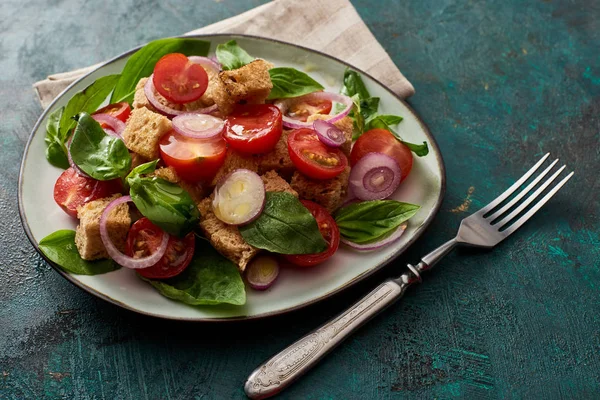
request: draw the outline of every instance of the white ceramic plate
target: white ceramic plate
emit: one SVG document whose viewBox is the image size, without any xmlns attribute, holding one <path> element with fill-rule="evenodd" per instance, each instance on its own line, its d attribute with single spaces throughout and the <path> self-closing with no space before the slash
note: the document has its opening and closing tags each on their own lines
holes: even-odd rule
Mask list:
<svg viewBox="0 0 600 400">
<path fill-rule="evenodd" d="M 445 174 L 443 162 L 438 146 L 425 125 L 408 105 L 374 78 L 355 68 L 360 73 L 371 95 L 381 97 L 379 113 L 401 115 L 404 119 L 397 129 L 405 140 L 417 143 L 427 140 L 430 150 L 429 156 L 415 159 L 412 172 L 392 198 L 421 205 L 420 211 L 412 218 L 404 235 L 394 244 L 374 252 L 360 253 L 341 245 L 336 255 L 322 265 L 312 269 L 284 269 L 275 285 L 265 292 L 247 291 L 247 303 L 243 306 L 210 306 L 194 307 L 163 297 L 148 284 L 139 279 L 133 271 L 125 268 L 102 275 L 84 276 L 67 274 L 47 260 L 60 274 L 79 287 L 101 298 L 136 312 L 169 319 L 204 321 L 215 321 L 257 318 L 284 313 L 318 301 L 352 285 L 391 261 L 400 254 L 421 235 L 439 209 L 445 189 Z M 67 88 L 42 115 L 35 126 L 25 150 L 21 167 L 19 187 L 19 205 L 22 222 L 29 239 L 40 254 L 38 243 L 45 236 L 59 229 L 75 229 L 77 223 L 62 211 L 53 200 L 53 185 L 62 171 L 50 165 L 45 158 L 45 146 L 44 141 L 46 121 L 49 113 L 66 104 L 70 98 L 100 77 L 120 72 L 134 49 L 109 61 Z M 339 92 L 344 71 L 348 65 L 330 56 L 301 47 L 264 38 L 235 35 L 209 35 L 197 37 L 211 42 L 211 55 L 218 44 L 234 39 L 251 55 L 269 60 L 277 66 L 290 66 L 302 70 L 310 70 L 311 76 L 326 86 L 326 91 Z"/>
</svg>

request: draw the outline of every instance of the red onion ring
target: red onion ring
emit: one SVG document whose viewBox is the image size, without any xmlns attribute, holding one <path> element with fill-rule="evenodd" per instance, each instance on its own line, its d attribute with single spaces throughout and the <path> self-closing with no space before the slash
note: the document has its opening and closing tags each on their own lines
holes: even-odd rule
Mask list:
<svg viewBox="0 0 600 400">
<path fill-rule="evenodd" d="M 386 154 L 371 152 L 362 157 L 354 166 L 351 170 L 349 181 L 349 185 L 353 194 L 360 200 L 379 200 L 387 198 L 396 190 L 400 183 L 401 177 L 401 170 L 396 160 Z"/>
<path fill-rule="evenodd" d="M 328 121 L 318 119 L 313 122 L 313 128 L 316 132 L 318 137 L 321 142 L 330 147 L 334 147 L 335 148 L 339 147 L 346 142 L 346 137 L 343 131 Z"/>
<path fill-rule="evenodd" d="M 381 248 L 395 241 L 400 238 L 405 231 L 407 227 L 407 222 L 404 222 L 391 235 L 384 239 L 378 242 L 366 244 L 358 244 L 350 241 L 341 237 L 341 242 L 355 249 L 363 251 L 374 250 Z"/>
<path fill-rule="evenodd" d="M 214 74 L 218 74 L 221 70 L 221 64 L 217 62 L 210 58 L 198 56 L 189 56 L 188 59 L 193 63 L 201 65 L 207 72 L 208 74 L 209 70 Z"/>
<path fill-rule="evenodd" d="M 161 95 L 157 93 L 153 83 L 153 75 L 150 75 L 144 87 L 144 92 L 148 100 L 151 104 L 160 114 L 164 115 L 169 118 L 173 117 L 190 112 L 189 110 L 177 110 L 161 103 L 156 97 Z M 208 114 L 217 110 L 218 106 L 214 104 L 208 107 L 192 111 L 196 113 Z"/>
<path fill-rule="evenodd" d="M 105 129 L 105 133 L 108 129 L 114 133 L 120 137 L 125 128 L 125 123 L 118 119 L 108 114 L 93 114 L 92 118 L 101 124 L 103 123 L 109 127 Z M 106 133 L 110 135 L 109 131 Z"/>
<path fill-rule="evenodd" d="M 279 100 L 273 104 L 280 109 L 283 116 L 283 126 L 294 129 L 305 128 L 313 128 L 313 122 L 303 122 L 292 119 L 286 116 L 287 111 L 291 105 L 297 102 L 314 99 L 319 100 L 328 100 L 345 105 L 345 108 L 339 113 L 325 120 L 326 121 L 332 123 L 337 122 L 348 114 L 353 106 L 353 102 L 351 98 L 344 95 L 327 92 L 316 92 L 295 98 Z"/>
<path fill-rule="evenodd" d="M 109 235 L 107 227 L 107 221 L 110 211 L 118 205 L 132 201 L 131 196 L 122 196 L 110 202 L 104 210 L 100 219 L 100 231 L 101 239 L 110 257 L 121 266 L 132 269 L 138 269 L 147 268 L 153 266 L 162 258 L 166 251 L 170 235 L 164 232 L 161 243 L 154 253 L 149 256 L 141 258 L 136 258 L 130 257 L 120 252 L 112 242 Z"/>
<path fill-rule="evenodd" d="M 211 139 L 221 134 L 226 122 L 219 118 L 206 114 L 202 114 L 194 112 L 184 113 L 173 118 L 172 123 L 173 129 L 178 133 L 184 136 L 197 139 Z"/>
<path fill-rule="evenodd" d="M 279 274 L 279 263 L 275 257 L 266 255 L 255 257 L 248 266 L 246 270 L 246 279 L 251 287 L 256 290 L 266 290 L 275 282 Z"/>
<path fill-rule="evenodd" d="M 260 216 L 264 208 L 266 200 L 266 195 L 264 183 L 261 177 L 256 173 L 247 169 L 240 168 L 233 171 L 219 181 L 214 191 L 214 198 L 212 202 L 213 211 L 216 217 L 223 222 L 230 225 L 244 225 L 250 223 Z M 230 185 L 235 184 L 238 180 L 246 183 L 244 190 L 238 193 L 231 193 L 231 189 L 235 189 L 235 187 Z M 248 205 L 248 210 L 238 211 L 239 206 Z M 246 214 L 238 214 L 244 211 Z"/>
</svg>

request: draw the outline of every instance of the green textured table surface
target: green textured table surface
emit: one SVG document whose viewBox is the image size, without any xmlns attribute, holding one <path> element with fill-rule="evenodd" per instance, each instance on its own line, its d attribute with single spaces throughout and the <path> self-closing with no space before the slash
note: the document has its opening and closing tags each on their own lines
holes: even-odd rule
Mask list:
<svg viewBox="0 0 600 400">
<path fill-rule="evenodd" d="M 262 2 L 225 0 L 194 2 L 121 0 L 83 3 L 75 0 L 3 0 L 0 4 L 0 222 L 0 398 L 139 399 L 242 398 L 244 379 L 261 361 L 337 313 L 385 278 L 453 235 L 461 218 L 496 196 L 540 156 L 549 150 L 577 172 L 566 188 L 523 229 L 492 252 L 459 251 L 449 256 L 407 296 L 348 340 L 282 397 L 324 399 L 412 398 L 600 398 L 600 226 L 599 222 L 600 160 L 600 2 L 583 0 L 475 1 L 462 0 L 352 1 L 369 27 L 417 90 L 410 102 L 428 124 L 440 144 L 447 167 L 448 189 L 440 214 L 422 238 L 395 263 L 356 287 L 308 309 L 263 321 L 219 325 L 168 322 L 139 316 L 95 298 L 65 281 L 38 257 L 20 227 L 16 199 L 19 164 L 28 135 L 41 112 L 30 84 L 49 74 L 97 63 L 149 40 L 179 34 L 249 9 Z"/>
</svg>

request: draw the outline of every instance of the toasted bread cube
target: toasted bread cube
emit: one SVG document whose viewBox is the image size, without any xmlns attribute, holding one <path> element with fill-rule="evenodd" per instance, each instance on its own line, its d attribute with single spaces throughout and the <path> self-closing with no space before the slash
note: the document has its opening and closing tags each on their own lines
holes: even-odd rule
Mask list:
<svg viewBox="0 0 600 400">
<path fill-rule="evenodd" d="M 225 159 L 222 166 L 220 167 L 212 181 L 210 186 L 215 186 L 219 180 L 235 169 L 246 169 L 250 170 L 254 172 L 258 172 L 259 168 L 258 169 L 260 159 L 258 157 L 250 155 L 243 155 L 228 147 L 226 154 Z"/>
<path fill-rule="evenodd" d="M 131 152 L 131 161 L 132 159 L 131 166 L 131 170 L 132 170 L 142 164 L 149 162 L 149 160 L 135 152 Z"/>
<path fill-rule="evenodd" d="M 215 86 L 211 93 L 212 97 L 222 114 L 226 115 L 232 112 L 235 105 L 239 103 L 250 104 L 257 104 L 264 103 L 272 88 L 272 84 L 268 70 L 272 68 L 272 64 L 260 59 L 258 59 L 238 69 L 220 72 L 218 78 L 211 82 Z"/>
<path fill-rule="evenodd" d="M 200 226 L 204 234 L 214 248 L 224 256 L 238 265 L 239 269 L 243 272 L 250 261 L 260 251 L 244 240 L 236 226 L 226 224 L 217 218 L 212 210 L 213 195 L 199 202 L 198 206 L 201 216 Z M 297 197 L 297 193 L 292 189 L 288 183 L 284 180 L 274 171 L 269 171 L 261 177 L 265 185 L 265 190 L 273 192 L 287 192 Z"/>
<path fill-rule="evenodd" d="M 290 179 L 295 169 L 295 167 L 289 155 L 287 142 L 288 136 L 291 131 L 285 130 L 282 133 L 281 137 L 272 151 L 259 157 L 258 158 L 258 172 L 262 174 L 268 171 L 273 170 L 277 171 L 280 175 L 286 179 Z"/>
<path fill-rule="evenodd" d="M 147 159 L 153 160 L 159 158 L 159 153 L 158 144 L 163 135 L 167 133 L 171 128 L 171 123 L 168 118 L 144 108 L 138 108 L 133 110 L 127 121 L 122 137 L 128 149 L 138 154 Z"/>
<path fill-rule="evenodd" d="M 346 116 L 333 124 L 338 128 L 344 133 L 346 140 L 339 148 L 345 155 L 349 157 L 350 155 L 352 144 L 353 126 L 353 122 L 350 117 Z M 318 114 L 313 114 L 307 118 L 307 122 L 313 122 L 317 119 L 325 120 L 331 117 L 330 115 Z"/>
<path fill-rule="evenodd" d="M 144 90 L 144 87 L 149 78 L 145 77 L 140 79 L 136 86 L 134 95 L 134 99 L 132 105 L 134 109 L 141 108 L 146 108 L 156 113 L 156 109 L 152 106 L 148 100 Z"/>
<path fill-rule="evenodd" d="M 122 196 L 120 193 L 113 196 L 92 201 L 82 206 L 78 207 L 78 217 L 80 221 L 76 229 L 75 243 L 81 257 L 85 260 L 94 260 L 109 257 L 101 238 L 100 231 L 100 219 L 104 210 L 111 201 Z M 110 212 L 107 221 L 107 227 L 110 239 L 118 249 L 122 252 L 124 251 L 126 239 L 131 223 L 128 204 L 124 203 L 117 206 Z"/>
<path fill-rule="evenodd" d="M 265 186 L 265 192 L 286 192 L 298 197 L 298 193 L 291 187 L 289 183 L 279 176 L 277 172 L 272 170 L 263 174 L 261 177 Z"/>
<path fill-rule="evenodd" d="M 204 197 L 204 189 L 200 184 L 187 182 L 181 179 L 180 178 L 172 167 L 163 167 L 155 170 L 150 176 L 155 176 L 163 179 L 167 181 L 178 185 L 189 193 L 191 198 L 195 203 L 199 203 Z"/>
<path fill-rule="evenodd" d="M 350 167 L 347 167 L 341 174 L 334 178 L 327 180 L 315 180 L 307 177 L 296 171 L 291 180 L 290 185 L 298 193 L 300 198 L 313 201 L 319 204 L 325 208 L 331 213 L 341 206 L 347 195 Z"/>
</svg>

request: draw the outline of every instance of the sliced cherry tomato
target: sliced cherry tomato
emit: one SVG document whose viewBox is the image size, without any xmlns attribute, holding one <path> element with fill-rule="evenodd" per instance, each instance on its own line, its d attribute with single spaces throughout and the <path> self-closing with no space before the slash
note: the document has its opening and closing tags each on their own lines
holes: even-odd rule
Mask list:
<svg viewBox="0 0 600 400">
<path fill-rule="evenodd" d="M 366 154 L 372 152 L 377 152 L 385 154 L 395 159 L 398 163 L 401 169 L 402 181 L 408 176 L 412 168 L 413 162 L 413 158 L 412 153 L 408 147 L 400 142 L 388 130 L 376 128 L 363 133 L 358 139 L 354 145 L 351 152 L 350 159 L 351 166 L 353 166 Z"/>
<path fill-rule="evenodd" d="M 161 157 L 167 166 L 173 167 L 179 176 L 184 180 L 191 182 L 197 182 L 212 179 L 225 160 L 227 145 L 220 135 L 217 139 L 207 140 L 190 138 L 179 134 L 172 129 L 160 139 L 159 146 Z"/>
<path fill-rule="evenodd" d="M 138 274 L 149 279 L 160 279 L 169 278 L 177 275 L 184 271 L 190 263 L 194 253 L 195 245 L 195 240 L 194 233 L 190 232 L 183 239 L 172 235 L 170 236 L 165 254 L 157 263 L 150 267 L 137 270 Z M 127 236 L 125 252 L 129 257 L 140 258 L 148 256 L 157 249 L 161 242 L 163 231 L 148 219 L 148 218 L 144 217 L 134 223 L 131 227 Z"/>
<path fill-rule="evenodd" d="M 198 64 L 191 62 L 184 54 L 178 53 L 172 53 L 164 56 L 157 62 L 154 69 L 153 82 L 156 89 L 162 96 L 172 103 L 181 104 L 187 103 L 200 99 L 208 87 L 208 76 L 203 67 Z"/>
<path fill-rule="evenodd" d="M 325 99 L 309 99 L 304 101 L 300 101 L 290 106 L 286 113 L 286 116 L 292 119 L 304 122 L 306 122 L 309 116 L 316 114 L 330 114 L 332 107 L 332 101 Z"/>
<path fill-rule="evenodd" d="M 131 113 L 131 109 L 129 103 L 125 102 L 116 103 L 110 104 L 100 109 L 92 114 L 107 114 L 112 116 L 122 121 L 122 122 L 126 122 L 129 117 Z"/>
<path fill-rule="evenodd" d="M 91 201 L 110 196 L 113 194 L 121 192 L 122 188 L 121 180 L 117 179 L 108 181 L 99 181 L 89 177 L 84 177 L 78 173 L 71 167 L 64 171 L 57 180 L 54 187 L 54 198 L 56 203 L 70 216 L 77 218 L 77 208 Z"/>
<path fill-rule="evenodd" d="M 314 202 L 305 200 L 301 200 L 301 202 L 311 213 L 315 218 L 319 227 L 320 232 L 328 244 L 328 248 L 322 252 L 314 254 L 290 255 L 284 255 L 284 258 L 289 262 L 295 265 L 304 267 L 317 265 L 323 262 L 332 256 L 338 250 L 340 239 L 340 233 L 335 221 L 325 208 Z"/>
<path fill-rule="evenodd" d="M 288 137 L 288 150 L 292 161 L 298 170 L 305 175 L 311 178 L 324 180 L 333 178 L 342 173 L 349 163 L 346 157 L 339 149 L 330 148 L 321 142 L 313 129 L 303 128 L 291 132 Z"/>
<path fill-rule="evenodd" d="M 268 104 L 257 104 L 249 105 L 238 105 L 230 115 L 226 119 L 226 129 L 224 135 L 225 139 L 232 148 L 239 152 L 247 154 L 259 154 L 266 153 L 272 150 L 280 139 L 282 132 L 282 115 L 280 111 L 276 106 Z"/>
</svg>

